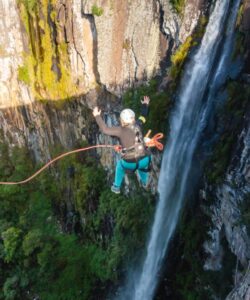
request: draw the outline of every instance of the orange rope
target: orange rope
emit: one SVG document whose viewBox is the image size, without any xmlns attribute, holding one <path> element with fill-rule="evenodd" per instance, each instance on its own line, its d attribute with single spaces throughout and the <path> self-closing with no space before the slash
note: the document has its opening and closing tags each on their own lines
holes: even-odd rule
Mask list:
<svg viewBox="0 0 250 300">
<path fill-rule="evenodd" d="M 117 146 L 109 145 L 96 145 L 88 147 L 78 149 L 62 154 L 51 160 L 36 172 L 31 176 L 24 180 L 16 182 L 0 182 L 0 185 L 13 185 L 24 184 L 30 181 L 38 175 L 49 166 L 56 161 L 62 158 L 71 154 L 89 150 L 95 148 L 114 148 Z"/>
<path fill-rule="evenodd" d="M 160 141 L 159 143 L 159 140 L 162 139 L 164 135 L 161 133 L 159 133 L 155 135 L 154 134 L 153 138 L 151 138 L 149 142 L 146 143 L 146 146 L 149 147 L 155 147 L 159 150 L 162 151 L 164 146 L 163 145 Z"/>
<path fill-rule="evenodd" d="M 38 175 L 49 166 L 53 163 L 62 158 L 71 154 L 86 151 L 95 148 L 113 148 L 116 152 L 120 152 L 122 148 L 120 145 L 93 145 L 95 146 L 91 146 L 83 148 L 78 149 L 64 153 L 51 160 L 31 176 L 24 180 L 16 182 L 0 182 L 0 185 L 13 185 L 24 184 L 30 181 Z M 158 133 L 147 143 L 145 144 L 149 147 L 155 147 L 160 150 L 164 149 L 163 148 L 163 144 L 158 141 L 163 137 L 163 133 Z"/>
</svg>

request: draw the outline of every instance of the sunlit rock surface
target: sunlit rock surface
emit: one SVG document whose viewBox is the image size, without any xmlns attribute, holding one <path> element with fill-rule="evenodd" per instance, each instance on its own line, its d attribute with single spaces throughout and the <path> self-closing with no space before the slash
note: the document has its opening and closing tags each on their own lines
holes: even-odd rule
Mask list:
<svg viewBox="0 0 250 300">
<path fill-rule="evenodd" d="M 157 73 L 159 69 L 160 60 L 163 58 L 161 54 L 165 54 L 167 43 L 162 38 L 162 34 L 160 30 L 160 7 L 157 1 L 97 1 L 83 1 L 83 11 L 85 15 L 91 15 L 94 7 L 98 7 L 104 11 L 101 16 L 94 15 L 94 20 L 96 28 L 97 40 L 97 67 L 101 83 L 106 86 L 108 90 L 114 93 L 120 94 L 124 88 L 131 86 L 136 81 L 147 80 Z"/>
<path fill-rule="evenodd" d="M 197 24 L 202 9 L 201 0 L 187 1 L 182 17 L 175 12 L 168 1 L 124 1 L 120 2 L 108 0 L 89 1 L 73 0 L 54 1 L 49 5 L 47 0 L 42 4 L 38 1 L 33 8 L 25 6 L 24 1 L 8 0 L 10 1 L 0 0 L 0 27 L 2 34 L 0 38 L 0 57 L 2 68 L 0 75 L 0 83 L 1 89 L 0 104 L 2 108 L 29 103 L 36 99 L 57 100 L 85 94 L 103 84 L 108 91 L 120 96 L 124 90 L 136 83 L 145 82 L 160 72 L 160 64 L 165 57 L 168 49 L 170 40 L 174 40 L 177 45 L 185 40 L 192 32 Z M 29 78 L 23 78 L 29 74 Z M 55 82 L 51 86 L 51 81 Z"/>
<path fill-rule="evenodd" d="M 0 72 L 0 108 L 10 106 L 14 106 L 18 105 L 18 99 L 22 99 L 23 104 L 27 104 L 31 102 L 32 98 L 29 91 L 29 88 L 18 80 L 18 66 L 22 64 L 22 58 L 24 47 L 22 37 L 22 33 L 16 4 L 16 0 L 0 0 L 0 33 L 1 31 L 0 40 L 0 63 L 1 67 Z"/>
<path fill-rule="evenodd" d="M 180 28 L 179 38 L 181 42 L 184 42 L 187 37 L 191 34 L 197 24 L 199 18 L 201 14 L 203 6 L 206 1 L 204 0 L 187 0 L 186 3 L 184 10 L 183 17 Z"/>
<path fill-rule="evenodd" d="M 128 87 L 145 82 L 161 72 L 161 63 L 166 57 L 170 42 L 176 39 L 176 45 L 191 33 L 197 23 L 201 5 L 196 1 L 188 1 L 182 18 L 176 14 L 168 1 L 113 1 L 103 0 L 93 1 L 69 0 L 34 2 L 27 6 L 25 1 L 7 0 L 0 0 L 0 27 L 1 31 L 0 44 L 0 61 L 2 67 L 0 73 L 0 105 L 1 109 L 0 116 L 2 133 L 2 139 L 11 145 L 26 145 L 35 152 L 37 158 L 49 157 L 48 144 L 58 143 L 70 148 L 76 140 L 82 138 L 81 130 L 85 125 L 81 117 L 85 112 L 84 106 L 92 107 L 97 103 L 106 103 L 110 95 L 104 91 L 110 91 L 115 97 L 120 96 Z M 64 103 L 73 98 L 81 99 L 70 106 Z M 56 107 L 50 107 L 51 101 L 57 101 Z M 40 102 L 45 99 L 45 103 Z"/>
</svg>

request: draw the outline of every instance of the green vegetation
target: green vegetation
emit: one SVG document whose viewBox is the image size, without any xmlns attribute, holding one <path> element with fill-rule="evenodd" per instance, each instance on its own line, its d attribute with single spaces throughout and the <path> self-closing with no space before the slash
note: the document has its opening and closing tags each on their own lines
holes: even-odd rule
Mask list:
<svg viewBox="0 0 250 300">
<path fill-rule="evenodd" d="M 243 2 L 240 6 L 239 11 L 238 9 L 237 19 L 236 26 L 239 27 L 242 21 L 243 14 L 244 10 L 244 5 Z"/>
<path fill-rule="evenodd" d="M 107 286 L 114 285 L 118 282 L 128 266 L 136 257 L 135 252 L 139 255 L 145 244 L 145 237 L 153 211 L 152 201 L 149 195 L 142 193 L 133 195 L 129 198 L 111 193 L 105 181 L 106 173 L 96 162 L 90 154 L 81 154 L 69 156 L 55 164 L 51 173 L 47 170 L 31 183 L 20 186 L 0 186 L 0 264 L 1 268 L 0 283 L 0 299 L 32 299 L 36 297 L 43 299 L 97 299 L 99 294 L 103 296 L 107 290 Z M 35 171 L 35 167 L 26 149 L 13 148 L 11 156 L 6 145 L 0 144 L 1 159 L 0 164 L 1 180 L 22 180 Z M 55 152 L 62 150 L 55 146 Z M 53 173 L 57 174 L 55 180 Z"/>
<path fill-rule="evenodd" d="M 127 52 L 130 48 L 131 50 L 131 41 L 129 39 L 125 39 L 123 43 L 123 49 L 127 50 Z"/>
<path fill-rule="evenodd" d="M 18 79 L 28 85 L 30 84 L 29 72 L 27 66 L 19 66 L 18 71 Z"/>
<path fill-rule="evenodd" d="M 239 208 L 241 208 L 242 218 L 242 223 L 245 224 L 247 229 L 248 235 L 250 235 L 250 194 L 247 194 L 246 198 L 242 203 L 241 207 Z"/>
<path fill-rule="evenodd" d="M 231 158 L 231 155 L 236 146 L 238 133 L 242 130 L 242 121 L 249 107 L 250 89 L 249 85 L 239 80 L 228 80 L 225 87 L 227 94 L 227 98 L 225 104 L 217 114 L 217 123 L 218 121 L 217 130 L 219 131 L 220 137 L 215 146 L 215 149 L 213 154 L 208 161 L 206 165 L 206 173 L 207 179 L 210 184 L 214 184 L 222 182 L 228 165 Z M 232 61 L 238 57 L 243 57 L 243 55 L 247 50 L 247 46 L 245 42 L 245 35 L 237 29 L 236 32 L 236 38 L 232 52 Z M 243 6 L 241 6 L 238 12 L 238 19 L 237 26 L 239 27 L 243 10 Z"/>
<path fill-rule="evenodd" d="M 239 56 L 242 56 L 244 54 L 245 50 L 245 35 L 242 33 L 237 31 L 236 34 L 236 39 L 234 47 L 232 54 L 232 58 L 235 59 Z"/>
<path fill-rule="evenodd" d="M 93 15 L 97 16 L 101 16 L 102 15 L 104 11 L 102 7 L 98 7 L 97 5 L 93 5 L 92 8 L 91 12 L 92 12 Z"/>
<path fill-rule="evenodd" d="M 181 15 L 183 12 L 185 5 L 185 0 L 170 0 L 170 2 L 175 10 L 176 10 L 177 13 Z"/>
<path fill-rule="evenodd" d="M 133 109 L 136 113 L 139 118 L 140 114 L 141 101 L 145 95 L 149 96 L 151 100 L 150 105 L 150 111 L 146 123 L 144 127 L 146 132 L 148 129 L 152 129 L 153 134 L 159 132 L 167 133 L 168 122 L 167 122 L 172 102 L 171 103 L 170 92 L 158 92 L 158 85 L 157 80 L 154 79 L 149 82 L 149 84 L 140 86 L 140 87 L 128 90 L 124 95 L 123 100 L 123 106 L 129 108 Z"/>
<path fill-rule="evenodd" d="M 222 131 L 219 139 L 216 145 L 212 156 L 209 160 L 206 165 L 206 173 L 209 183 L 218 183 L 223 181 L 225 172 L 230 160 L 232 152 L 236 145 L 237 138 L 237 134 L 241 128 L 242 124 L 242 119 L 244 115 L 247 110 L 248 104 L 248 100 L 250 96 L 250 87 L 246 84 L 235 81 L 228 81 L 227 86 L 228 98 L 223 109 L 219 111 L 217 117 L 220 121 Z"/>
<path fill-rule="evenodd" d="M 17 3 L 19 4 L 23 4 L 26 8 L 27 10 L 31 12 L 35 11 L 35 10 L 37 7 L 37 2 L 39 1 L 35 0 L 18 0 Z"/>
<path fill-rule="evenodd" d="M 60 37 L 61 28 L 56 15 L 56 9 L 54 1 L 46 0 L 42 2 L 31 0 L 20 0 L 18 1 L 21 19 L 25 28 L 29 44 L 28 43 L 28 48 L 23 55 L 23 66 L 19 67 L 18 72 L 18 78 L 30 86 L 33 93 L 36 98 L 41 100 L 46 99 L 55 100 L 64 99 L 68 99 L 79 94 L 78 87 L 73 83 L 69 60 L 68 47 L 63 37 Z"/>
<path fill-rule="evenodd" d="M 204 271 L 203 267 L 205 258 L 203 247 L 204 241 L 208 238 L 207 234 L 209 226 L 209 218 L 198 208 L 194 208 L 193 206 L 185 208 L 181 220 L 177 229 L 177 233 L 174 242 L 174 248 L 170 251 L 169 255 L 172 263 L 169 267 L 168 286 L 172 292 L 171 299 L 214 299 L 215 295 L 223 300 L 231 289 L 232 281 L 232 271 L 235 266 L 235 256 L 231 253 L 225 240 L 223 242 L 224 255 L 223 258 L 223 268 L 219 271 Z"/>
<path fill-rule="evenodd" d="M 197 26 L 195 29 L 195 30 L 192 36 L 193 36 L 193 37 L 196 42 L 193 43 L 195 44 L 200 40 L 201 40 L 205 32 L 206 26 L 208 22 L 208 16 L 204 15 L 201 15 L 199 18 Z"/>
<path fill-rule="evenodd" d="M 188 54 L 190 49 L 193 44 L 193 39 L 190 35 L 190 37 L 188 37 L 184 43 L 179 46 L 179 47 L 171 57 L 171 60 L 172 64 L 169 73 L 174 82 L 175 81 L 180 77 L 180 76 L 183 69 L 183 66 Z"/>
<path fill-rule="evenodd" d="M 205 15 L 201 15 L 199 19 L 198 24 L 194 32 L 191 36 L 187 37 L 184 43 L 181 44 L 177 49 L 171 56 L 171 66 L 169 70 L 169 74 L 172 80 L 172 89 L 175 89 L 178 83 L 178 81 L 182 74 L 184 65 L 188 56 L 190 51 L 197 45 L 198 45 L 204 34 L 208 19 Z"/>
<path fill-rule="evenodd" d="M 209 299 L 208 294 L 204 289 L 201 282 L 197 280 L 204 272 L 202 268 L 202 252 L 201 250 L 202 244 L 206 236 L 206 232 L 208 228 L 208 220 L 206 219 L 201 221 L 202 217 L 201 214 L 194 210 L 190 215 L 190 211 L 185 210 L 178 228 L 177 239 L 179 244 L 177 248 L 178 250 L 177 256 L 182 258 L 177 264 L 174 268 L 176 268 L 175 273 L 174 271 L 173 286 L 174 290 L 178 299 L 202 299 L 202 297 Z"/>
</svg>

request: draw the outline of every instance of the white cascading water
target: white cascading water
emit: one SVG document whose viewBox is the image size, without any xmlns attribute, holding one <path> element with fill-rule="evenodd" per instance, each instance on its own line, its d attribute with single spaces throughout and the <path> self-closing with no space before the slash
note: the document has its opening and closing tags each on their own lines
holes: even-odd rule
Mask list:
<svg viewBox="0 0 250 300">
<path fill-rule="evenodd" d="M 217 0 L 208 22 L 207 28 L 199 48 L 187 66 L 181 82 L 179 94 L 176 107 L 170 121 L 170 135 L 164 152 L 158 186 L 159 196 L 159 202 L 157 206 L 150 237 L 148 242 L 147 251 L 141 270 L 130 274 L 128 282 L 125 288 L 120 291 L 118 299 L 141 300 L 149 300 L 153 299 L 162 263 L 164 259 L 169 241 L 172 236 L 177 224 L 179 215 L 185 198 L 194 153 L 200 137 L 200 134 L 206 124 L 212 108 L 213 98 L 215 91 L 225 80 L 226 72 L 232 47 L 233 35 L 240 0 L 234 1 L 230 12 L 230 0 Z M 222 39 L 224 27 L 227 20 L 226 36 L 222 47 L 218 47 Z"/>
</svg>

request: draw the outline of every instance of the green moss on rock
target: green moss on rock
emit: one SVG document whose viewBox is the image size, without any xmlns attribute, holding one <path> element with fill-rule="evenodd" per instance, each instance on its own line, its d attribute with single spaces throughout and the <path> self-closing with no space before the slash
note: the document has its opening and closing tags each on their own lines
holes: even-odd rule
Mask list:
<svg viewBox="0 0 250 300">
<path fill-rule="evenodd" d="M 170 0 L 170 2 L 175 10 L 176 10 L 177 13 L 181 15 L 182 14 L 185 7 L 185 2 L 187 1 L 183 0 Z"/>
<path fill-rule="evenodd" d="M 91 11 L 94 16 L 98 16 L 98 17 L 102 15 L 104 11 L 102 7 L 98 7 L 95 3 L 95 5 L 93 5 Z"/>
<path fill-rule="evenodd" d="M 22 81 L 23 82 L 28 85 L 30 84 L 29 69 L 28 71 L 27 65 L 25 66 L 19 66 L 18 69 L 18 80 Z"/>
<path fill-rule="evenodd" d="M 34 1 L 20 0 L 19 3 L 20 16 L 25 28 L 29 43 L 28 48 L 23 57 L 24 64 L 19 70 L 18 75 L 19 79 L 30 85 L 35 98 L 42 100 L 45 99 L 55 100 L 64 99 L 68 99 L 75 95 L 79 94 L 78 87 L 73 83 L 67 44 L 64 42 L 58 42 L 53 36 L 55 30 L 59 30 L 56 18 L 56 8 L 53 1 L 47 0 L 40 2 Z"/>
<path fill-rule="evenodd" d="M 179 46 L 179 47 L 174 53 L 171 57 L 171 60 L 172 64 L 169 73 L 172 79 L 175 81 L 179 78 L 183 69 L 183 66 L 188 54 L 190 49 L 193 44 L 193 38 L 190 36 L 189 36 L 184 43 Z"/>
</svg>

